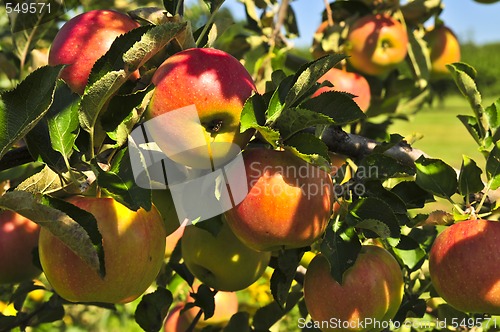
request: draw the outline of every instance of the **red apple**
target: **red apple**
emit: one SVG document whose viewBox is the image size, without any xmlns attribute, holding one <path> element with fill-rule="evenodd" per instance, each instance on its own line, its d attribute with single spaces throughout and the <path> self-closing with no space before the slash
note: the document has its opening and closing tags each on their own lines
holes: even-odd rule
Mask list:
<svg viewBox="0 0 500 332">
<path fill-rule="evenodd" d="M 338 326 L 333 325 L 328 328 L 322 328 L 321 331 L 379 331 L 373 323 L 387 322 L 395 316 L 401 303 L 403 295 L 403 276 L 399 265 L 395 258 L 386 250 L 377 246 L 367 245 L 362 248 L 355 262 L 343 275 L 343 281 L 340 285 L 331 275 L 329 262 L 322 254 L 316 256 L 309 265 L 304 279 L 304 299 L 308 310 L 313 320 L 319 323 L 326 321 L 331 322 L 337 322 Z M 367 324 L 361 327 L 360 323 Z M 370 319 L 373 324 L 368 324 Z M 348 325 L 349 329 L 343 326 Z"/>
<path fill-rule="evenodd" d="M 320 237 L 324 232 L 331 215 L 331 207 L 332 181 L 330 175 L 317 167 L 307 163 L 288 151 L 281 151 L 259 148 L 244 150 L 243 155 L 249 193 L 237 206 L 225 213 L 229 225 L 238 238 L 244 243 L 255 250 L 270 251 L 285 248 L 296 248 L 310 245 Z"/>
<path fill-rule="evenodd" d="M 112 10 L 93 10 L 74 17 L 64 24 L 57 34 L 52 43 L 49 55 L 49 65 L 56 65 L 63 64 L 68 65 L 61 71 L 61 77 L 70 87 L 75 92 L 81 95 L 84 91 L 91 70 L 95 62 L 108 51 L 115 38 L 139 26 L 139 24 L 126 15 Z M 134 79 L 138 77 L 138 71 L 133 75 Z"/>
<path fill-rule="evenodd" d="M 356 21 L 350 28 L 346 44 L 346 52 L 349 56 L 348 61 L 356 70 L 365 74 L 377 76 L 386 74 L 397 66 L 405 59 L 407 52 L 408 37 L 405 27 L 398 21 L 390 16 L 382 14 L 374 14 L 365 16 Z"/>
<path fill-rule="evenodd" d="M 318 84 L 327 81 L 333 84 L 333 87 L 322 87 L 313 94 L 313 98 L 324 92 L 335 90 L 336 91 L 347 92 L 356 96 L 354 99 L 362 111 L 366 112 L 370 104 L 371 95 L 370 86 L 366 78 L 359 74 L 342 70 L 336 68 L 332 68 L 318 80 Z"/>
<path fill-rule="evenodd" d="M 186 332 L 190 325 L 190 322 L 186 316 L 185 312 L 181 314 L 181 310 L 184 308 L 184 304 L 179 304 L 169 311 L 169 312 L 164 323 L 164 332 Z"/>
<path fill-rule="evenodd" d="M 243 65 L 235 58 L 229 54 L 216 49 L 202 48 L 193 48 L 178 53 L 170 57 L 158 68 L 152 79 L 155 89 L 146 114 L 147 119 L 155 119 L 149 122 L 151 127 L 150 134 L 161 150 L 173 160 L 185 165 L 201 168 L 210 169 L 213 163 L 220 164 L 233 158 L 238 151 L 233 150 L 235 146 L 242 148 L 247 144 L 253 133 L 249 131 L 240 134 L 240 116 L 245 101 L 253 94 L 256 89 L 252 78 Z M 197 113 L 196 118 L 186 111 L 172 113 L 172 111 L 195 104 Z"/>
<path fill-rule="evenodd" d="M 99 198 L 75 196 L 69 199 L 72 204 L 93 214 L 103 239 L 106 274 L 103 279 L 55 236 L 43 228 L 40 233 L 39 246 L 40 260 L 47 279 L 56 292 L 68 301 L 77 302 L 91 302 L 124 303 L 132 301 L 142 294 L 156 278 L 164 259 L 166 233 L 162 218 L 154 206 L 149 212 L 143 209 L 134 212 L 111 198 Z"/>
<path fill-rule="evenodd" d="M 441 78 L 449 76 L 450 74 L 445 64 L 450 64 L 455 62 L 459 62 L 461 57 L 460 46 L 458 40 L 452 30 L 445 26 L 441 25 L 428 31 L 425 36 L 425 40 L 427 41 L 430 52 L 431 68 L 431 76 L 434 78 Z"/>
<path fill-rule="evenodd" d="M 466 312 L 485 313 L 500 315 L 500 255 L 500 222 L 483 220 L 467 220 L 452 225 L 439 234 L 432 247 L 429 256 L 429 271 L 433 285 L 438 294 L 446 300 L 449 304 L 457 309 Z"/>
<path fill-rule="evenodd" d="M 33 250 L 37 248 L 40 228 L 37 224 L 15 212 L 8 210 L 0 211 L 0 284 L 11 283 L 18 283 L 25 280 L 33 278 L 42 273 L 39 269 L 33 265 Z"/>
</svg>

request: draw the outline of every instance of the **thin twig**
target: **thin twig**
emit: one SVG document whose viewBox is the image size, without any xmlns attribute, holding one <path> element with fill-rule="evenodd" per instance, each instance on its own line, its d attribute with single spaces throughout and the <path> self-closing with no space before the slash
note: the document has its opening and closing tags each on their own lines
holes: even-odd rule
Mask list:
<svg viewBox="0 0 500 332">
<path fill-rule="evenodd" d="M 334 25 L 333 16 L 333 14 L 330 6 L 328 0 L 324 0 L 326 13 L 327 14 L 327 18 L 328 26 L 330 26 L 330 27 Z"/>
<path fill-rule="evenodd" d="M 275 47 L 273 46 L 277 44 L 278 35 L 279 37 L 281 34 L 281 28 L 282 28 L 287 16 L 288 8 L 289 4 L 289 0 L 282 0 L 279 7 L 278 12 L 276 23 L 275 22 L 274 28 L 270 41 L 271 47 Z"/>
</svg>

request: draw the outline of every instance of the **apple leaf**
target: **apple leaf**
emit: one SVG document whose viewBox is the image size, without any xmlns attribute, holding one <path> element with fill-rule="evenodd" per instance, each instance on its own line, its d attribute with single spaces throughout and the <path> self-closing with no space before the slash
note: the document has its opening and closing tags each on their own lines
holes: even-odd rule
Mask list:
<svg viewBox="0 0 500 332">
<path fill-rule="evenodd" d="M 419 242 L 408 236 L 402 235 L 399 242 L 396 246 L 392 248 L 393 252 L 400 258 L 404 265 L 408 267 L 412 271 L 420 267 L 424 261 L 426 257 L 426 253 L 424 249 L 420 246 Z"/>
<path fill-rule="evenodd" d="M 208 7 L 210 11 L 210 13 L 214 13 L 221 7 L 225 0 L 203 0 Z"/>
<path fill-rule="evenodd" d="M 462 123 L 466 128 L 471 136 L 473 137 L 476 142 L 480 144 L 481 142 L 480 129 L 477 118 L 473 116 L 462 115 L 458 115 L 457 117 Z"/>
<path fill-rule="evenodd" d="M 311 134 L 307 133 L 298 133 L 293 136 L 285 142 L 285 149 L 289 150 L 294 154 L 305 161 L 313 165 L 320 167 L 325 171 L 329 172 L 331 168 L 328 153 L 328 148 L 325 143 L 315 136 Z"/>
<path fill-rule="evenodd" d="M 280 133 L 284 141 L 291 136 L 307 128 L 319 125 L 330 125 L 334 124 L 334 121 L 326 115 L 319 113 L 303 108 L 288 108 L 282 112 L 280 116 L 275 122 L 273 127 L 277 129 Z"/>
<path fill-rule="evenodd" d="M 271 292 L 275 301 L 280 307 L 284 309 L 286 304 L 290 289 L 296 273 L 297 268 L 304 253 L 303 247 L 298 249 L 293 249 L 281 251 L 280 252 L 276 260 L 276 265 L 270 281 Z"/>
<path fill-rule="evenodd" d="M 47 112 L 53 100 L 54 91 L 56 86 L 56 81 L 62 66 L 44 66 L 34 71 L 27 77 L 14 89 L 3 93 L 0 96 L 0 158 L 8 151 L 12 144 L 27 134 L 42 118 Z"/>
<path fill-rule="evenodd" d="M 94 217 L 89 213 L 82 210 L 76 207 L 71 204 L 48 197 L 41 199 L 27 192 L 21 191 L 11 191 L 0 197 L 0 207 L 14 211 L 33 221 L 48 230 L 65 244 L 87 264 L 102 276 L 105 274 L 101 236 L 97 228 L 97 224 Z M 64 207 L 64 212 L 59 208 Z"/>
<path fill-rule="evenodd" d="M 163 0 L 163 4 L 168 13 L 169 13 L 173 16 L 177 14 L 178 14 L 178 9 L 180 9 L 182 10 L 182 6 L 181 8 L 179 8 L 179 4 L 183 4 L 183 1 L 181 0 Z"/>
<path fill-rule="evenodd" d="M 258 309 L 255 314 L 253 320 L 254 331 L 267 331 L 291 310 L 292 310 L 303 297 L 303 292 L 299 290 L 292 289 L 288 296 L 288 299 L 285 308 L 282 308 L 278 303 L 274 301 L 267 305 Z"/>
<path fill-rule="evenodd" d="M 101 170 L 99 166 L 95 165 L 98 171 L 97 182 L 99 186 L 103 190 L 109 195 L 132 210 L 136 211 L 142 207 L 147 211 L 151 210 L 152 205 L 151 198 L 151 190 L 139 187 L 135 182 L 128 148 L 124 148 L 116 153 L 110 170 L 106 172 Z"/>
<path fill-rule="evenodd" d="M 497 141 L 494 147 L 490 153 L 487 160 L 486 167 L 486 171 L 489 181 L 491 181 L 491 189 L 494 190 L 498 189 L 500 186 L 500 141 Z"/>
<path fill-rule="evenodd" d="M 152 293 L 150 293 L 143 296 L 135 311 L 135 320 L 144 331 L 160 331 L 162 327 L 164 319 L 166 318 L 169 308 L 172 304 L 173 300 L 173 296 L 171 292 L 165 288 L 159 287 Z"/>
<path fill-rule="evenodd" d="M 240 127 L 240 132 L 252 129 L 256 129 L 261 136 L 269 143 L 274 147 L 277 147 L 281 139 L 279 132 L 269 127 L 264 125 L 265 121 L 264 114 L 265 107 L 264 102 L 261 95 L 255 94 L 246 101 L 241 114 L 240 119 L 241 122 Z"/>
<path fill-rule="evenodd" d="M 399 196 L 387 189 L 383 186 L 381 181 L 377 180 L 364 181 L 363 184 L 365 193 L 363 196 L 375 197 L 384 201 L 390 206 L 392 211 L 396 214 L 400 214 L 407 215 L 407 208 L 405 202 Z"/>
<path fill-rule="evenodd" d="M 131 18 L 137 21 L 142 22 L 153 25 L 158 25 L 162 24 L 166 22 L 168 18 L 165 14 L 165 10 L 161 8 L 157 7 L 139 7 L 139 8 L 126 12 Z"/>
<path fill-rule="evenodd" d="M 187 22 L 167 22 L 167 23 L 153 27 L 141 36 L 140 40 L 124 53 L 122 48 L 121 53 L 123 56 L 123 60 L 126 66 L 130 71 L 134 71 L 142 66 L 156 54 L 160 51 L 171 41 L 178 35 L 182 33 L 187 27 Z"/>
<path fill-rule="evenodd" d="M 294 81 L 294 78 L 291 74 L 290 76 L 283 78 L 279 84 L 277 89 L 273 93 L 266 111 L 266 124 L 272 125 L 280 115 L 285 107 L 285 100 L 288 93 L 293 85 Z"/>
<path fill-rule="evenodd" d="M 224 327 L 223 332 L 251 332 L 252 330 L 250 327 L 250 312 L 240 311 L 233 315 L 230 319 L 226 326 Z"/>
<path fill-rule="evenodd" d="M 417 34 L 411 32 L 407 34 L 409 39 L 408 48 L 408 55 L 409 63 L 411 67 L 412 71 L 416 78 L 422 80 L 422 79 L 426 82 L 429 80 L 431 63 L 430 56 L 430 51 L 425 40 Z"/>
<path fill-rule="evenodd" d="M 68 86 L 65 84 L 59 84 L 58 88 L 55 93 L 54 101 L 45 117 L 48 127 L 52 148 L 56 151 L 60 152 L 63 157 L 67 159 L 70 157 L 73 152 L 74 144 L 79 132 L 78 111 L 78 105 L 79 99 L 77 95 L 72 93 Z"/>
<path fill-rule="evenodd" d="M 406 205 L 407 209 L 418 208 L 423 208 L 426 202 L 434 201 L 433 195 L 418 186 L 414 181 L 402 181 L 392 188 L 391 192 L 397 195 Z"/>
<path fill-rule="evenodd" d="M 195 300 L 194 304 L 190 303 L 186 304 L 186 308 L 199 306 L 202 310 L 204 315 L 204 319 L 206 320 L 210 318 L 214 315 L 215 309 L 215 300 L 214 296 L 216 295 L 217 291 L 213 291 L 211 288 L 204 284 L 200 284 L 197 289 L 197 293 L 189 293 Z"/>
<path fill-rule="evenodd" d="M 459 176 L 459 183 L 458 188 L 460 195 L 467 196 L 472 193 L 476 193 L 480 191 L 485 187 L 481 179 L 482 170 L 478 167 L 475 161 L 468 157 L 464 155 L 463 157 L 461 169 Z"/>
<path fill-rule="evenodd" d="M 342 54 L 336 54 L 334 55 L 328 55 L 308 63 L 301 67 L 294 76 L 293 84 L 285 99 L 285 103 L 286 107 L 291 107 L 309 92 L 316 85 L 318 80 L 339 62 L 345 59 L 347 57 Z"/>
<path fill-rule="evenodd" d="M 331 275 L 339 284 L 343 284 L 343 276 L 345 271 L 352 266 L 353 266 L 361 249 L 361 243 L 356 233 L 351 228 L 344 232 L 338 229 L 335 231 L 333 227 L 329 226 L 326 231 L 323 241 L 321 243 L 321 252 L 329 262 Z"/>
<path fill-rule="evenodd" d="M 500 127 L 500 98 L 493 103 L 485 109 L 485 116 L 490 127 L 490 128 L 495 129 L 499 129 Z"/>
<path fill-rule="evenodd" d="M 353 99 L 353 95 L 344 92 L 334 91 L 327 91 L 313 98 L 311 98 L 300 104 L 300 107 L 316 112 L 321 113 L 331 118 L 336 125 L 344 125 L 367 117 L 366 116 L 359 107 L 357 103 Z"/>
<path fill-rule="evenodd" d="M 366 197 L 352 203 L 350 207 L 350 212 L 346 217 L 347 224 L 353 227 L 357 227 L 359 223 L 363 222 L 365 220 L 370 220 L 375 219 L 385 224 L 390 231 L 389 233 L 391 238 L 399 238 L 401 230 L 398 220 L 390 205 L 380 198 L 372 197 Z M 377 236 L 369 236 L 373 238 Z"/>
<path fill-rule="evenodd" d="M 375 153 L 367 156 L 359 163 L 357 172 L 356 173 L 356 177 L 360 179 L 386 179 L 403 176 L 414 175 L 415 173 L 414 169 L 410 166 L 404 164 L 392 157 L 384 154 Z"/>
<path fill-rule="evenodd" d="M 416 182 L 422 189 L 426 190 L 439 197 L 449 198 L 457 192 L 457 174 L 453 168 L 441 160 L 428 158 L 422 156 L 414 162 L 417 170 L 416 175 Z"/>
<path fill-rule="evenodd" d="M 61 175 L 50 168 L 49 166 L 45 165 L 40 171 L 27 178 L 16 187 L 16 190 L 28 192 L 32 194 L 53 194 L 62 190 L 66 193 L 81 193 L 77 185 L 64 179 L 70 175 L 67 173 Z M 82 182 L 86 181 L 86 177 L 82 174 L 77 173 L 73 173 L 73 177 Z"/>
<path fill-rule="evenodd" d="M 374 233 L 379 237 L 383 239 L 389 238 L 391 234 L 389 227 L 383 222 L 379 220 L 375 219 L 365 219 L 355 224 L 357 228 L 367 230 L 368 230 Z"/>
</svg>

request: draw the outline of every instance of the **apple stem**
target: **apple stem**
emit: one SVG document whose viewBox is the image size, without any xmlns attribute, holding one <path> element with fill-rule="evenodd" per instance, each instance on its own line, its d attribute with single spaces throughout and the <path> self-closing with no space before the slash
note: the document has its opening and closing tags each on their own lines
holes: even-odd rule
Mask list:
<svg viewBox="0 0 500 332">
<path fill-rule="evenodd" d="M 189 326 L 186 330 L 186 332 L 193 332 L 197 324 L 201 318 L 201 316 L 203 312 L 204 311 L 200 308 L 197 314 Z"/>
<path fill-rule="evenodd" d="M 476 210 L 476 211 L 480 211 L 486 200 L 486 197 L 489 195 L 484 194 L 479 204 L 477 205 Z M 487 193 L 490 191 L 492 183 L 494 179 L 492 178 L 486 185 L 484 192 Z"/>
</svg>

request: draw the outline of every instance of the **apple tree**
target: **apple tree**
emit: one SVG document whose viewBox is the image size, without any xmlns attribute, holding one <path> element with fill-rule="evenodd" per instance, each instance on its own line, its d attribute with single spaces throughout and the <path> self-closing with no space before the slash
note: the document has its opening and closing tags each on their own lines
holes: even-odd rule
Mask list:
<svg viewBox="0 0 500 332">
<path fill-rule="evenodd" d="M 473 67 L 460 61 L 459 41 L 440 16 L 447 0 L 328 0 L 309 51 L 295 49 L 292 40 L 300 34 L 292 0 L 240 0 L 247 17 L 236 22 L 221 0 L 205 0 L 194 5 L 177 0 L 125 2 L 33 0 L 3 2 L 0 11 L 0 284 L 0 331 L 75 327 L 86 330 L 113 329 L 183 331 L 418 330 L 497 329 L 500 322 L 500 222 L 500 100 L 486 106 L 474 82 L 478 74 Z M 459 170 L 412 146 L 412 140 L 390 130 L 394 120 L 411 120 L 438 93 L 439 82 L 452 82 L 471 110 L 457 117 L 484 159 L 474 161 L 465 150 Z"/>
</svg>

